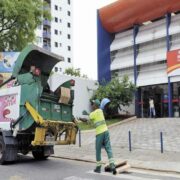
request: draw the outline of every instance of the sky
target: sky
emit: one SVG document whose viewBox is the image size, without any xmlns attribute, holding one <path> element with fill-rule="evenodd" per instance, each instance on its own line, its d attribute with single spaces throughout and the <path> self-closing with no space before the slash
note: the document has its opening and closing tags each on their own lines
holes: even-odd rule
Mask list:
<svg viewBox="0 0 180 180">
<path fill-rule="evenodd" d="M 74 68 L 80 68 L 81 73 L 87 75 L 89 79 L 92 79 L 97 80 L 97 9 L 114 2 L 117 0 L 73 0 L 73 23 L 74 25 L 73 34 L 74 38 L 73 41 L 74 52 L 73 50 L 74 58 Z"/>
</svg>

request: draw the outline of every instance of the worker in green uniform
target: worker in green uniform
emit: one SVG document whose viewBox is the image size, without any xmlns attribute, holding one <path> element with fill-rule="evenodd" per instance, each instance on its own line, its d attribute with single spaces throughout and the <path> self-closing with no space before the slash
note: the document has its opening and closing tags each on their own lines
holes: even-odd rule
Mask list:
<svg viewBox="0 0 180 180">
<path fill-rule="evenodd" d="M 95 170 L 94 168 L 94 172 L 99 173 L 101 172 L 101 168 L 102 164 L 101 159 L 101 149 L 104 145 L 104 147 L 107 153 L 111 170 L 114 173 L 112 174 L 116 174 L 116 171 L 113 156 L 112 150 L 110 142 L 110 137 L 109 133 L 105 120 L 103 112 L 99 107 L 100 105 L 100 101 L 97 99 L 92 101 L 92 106 L 93 112 L 90 113 L 89 116 L 90 119 L 93 123 L 95 127 L 96 131 L 96 162 L 97 164 Z"/>
</svg>

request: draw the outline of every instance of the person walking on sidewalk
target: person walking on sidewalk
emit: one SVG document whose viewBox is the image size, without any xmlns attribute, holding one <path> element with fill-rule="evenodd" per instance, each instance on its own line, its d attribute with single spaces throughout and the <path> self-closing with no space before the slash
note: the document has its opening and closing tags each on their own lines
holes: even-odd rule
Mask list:
<svg viewBox="0 0 180 180">
<path fill-rule="evenodd" d="M 150 114 L 150 118 L 151 118 L 153 114 L 154 119 L 156 117 L 155 106 L 154 105 L 154 101 L 152 97 L 150 97 L 149 100 L 149 106 Z"/>
<path fill-rule="evenodd" d="M 105 120 L 103 112 L 99 107 L 100 107 L 100 101 L 97 99 L 92 101 L 92 110 L 93 110 L 89 115 L 90 120 L 92 121 L 95 127 L 96 133 L 96 143 L 95 141 L 96 147 L 96 167 L 94 170 L 94 172 L 99 173 L 101 172 L 101 168 L 102 164 L 101 159 L 101 149 L 104 145 L 104 147 L 108 156 L 110 168 L 111 168 L 111 172 L 113 172 L 113 174 L 116 174 L 115 163 L 113 157 L 113 155 L 110 141 L 110 137 L 109 133 Z"/>
</svg>

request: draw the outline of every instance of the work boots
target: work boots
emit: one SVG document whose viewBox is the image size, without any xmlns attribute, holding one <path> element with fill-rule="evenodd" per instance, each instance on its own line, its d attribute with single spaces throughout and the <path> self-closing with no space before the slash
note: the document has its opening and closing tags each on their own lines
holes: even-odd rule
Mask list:
<svg viewBox="0 0 180 180">
<path fill-rule="evenodd" d="M 115 164 L 113 163 L 112 163 L 110 165 L 110 170 L 114 175 L 118 172 L 116 172 Z M 96 169 L 95 167 L 94 172 L 99 173 L 101 173 L 101 166 L 96 166 Z"/>
<path fill-rule="evenodd" d="M 111 171 L 114 175 L 117 173 L 115 166 L 115 164 L 114 163 L 110 163 L 110 167 Z"/>
<path fill-rule="evenodd" d="M 99 173 L 101 173 L 101 166 L 96 166 L 96 169 L 95 167 L 94 172 Z"/>
</svg>

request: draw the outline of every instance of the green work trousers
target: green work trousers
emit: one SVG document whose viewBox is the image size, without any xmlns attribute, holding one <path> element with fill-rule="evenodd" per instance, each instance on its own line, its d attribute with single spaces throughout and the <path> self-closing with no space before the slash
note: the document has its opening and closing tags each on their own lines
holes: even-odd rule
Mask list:
<svg viewBox="0 0 180 180">
<path fill-rule="evenodd" d="M 101 149 L 104 145 L 104 147 L 108 156 L 109 162 L 110 163 L 114 163 L 112 150 L 111 147 L 110 140 L 109 131 L 106 131 L 100 134 L 96 135 L 96 156 L 97 166 L 101 166 Z"/>
</svg>

